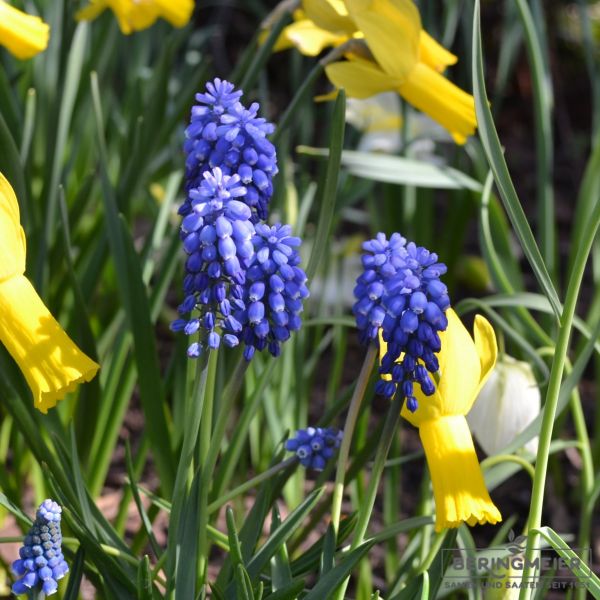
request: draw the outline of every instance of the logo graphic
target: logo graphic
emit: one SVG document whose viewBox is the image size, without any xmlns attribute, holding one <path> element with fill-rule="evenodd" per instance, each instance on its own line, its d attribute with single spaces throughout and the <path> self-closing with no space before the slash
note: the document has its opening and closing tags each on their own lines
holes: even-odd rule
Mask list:
<svg viewBox="0 0 600 600">
<path fill-rule="evenodd" d="M 582 565 L 591 565 L 591 549 L 564 549 L 577 554 L 572 558 L 566 558 L 550 547 L 538 548 L 533 560 L 526 559 L 524 552 L 528 536 L 517 535 L 511 530 L 508 536 L 508 543 L 500 546 L 482 549 L 442 549 L 442 562 L 448 565 L 444 578 L 444 587 L 458 589 L 480 588 L 515 589 L 526 587 L 532 589 L 569 589 L 586 587 L 586 577 L 574 574 Z M 535 575 L 523 580 L 523 572 L 527 566 Z"/>
</svg>

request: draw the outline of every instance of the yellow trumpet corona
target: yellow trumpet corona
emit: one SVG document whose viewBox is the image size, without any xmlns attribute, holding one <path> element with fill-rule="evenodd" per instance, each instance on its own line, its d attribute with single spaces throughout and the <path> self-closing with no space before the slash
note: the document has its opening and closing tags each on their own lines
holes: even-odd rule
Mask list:
<svg viewBox="0 0 600 600">
<path fill-rule="evenodd" d="M 24 276 L 26 255 L 26 245 L 24 232 L 20 224 L 19 208 L 15 194 L 8 180 L 0 172 L 0 339 L 19 366 L 33 394 L 35 407 L 44 414 L 78 384 L 92 379 L 100 367 L 79 349 L 64 331 L 48 310 L 28 279 Z"/>
<path fill-rule="evenodd" d="M 415 396 L 418 402 L 418 409 L 412 414 L 405 406 L 400 414 L 419 430 L 431 477 L 436 509 L 435 531 L 459 526 L 463 521 L 470 525 L 489 523 L 495 524 L 501 520 L 501 514 L 490 498 L 476 454 L 471 434 L 465 416 L 471 408 L 479 392 L 495 365 L 497 353 L 496 339 L 492 325 L 483 317 L 477 314 L 474 324 L 474 339 L 468 332 L 454 311 L 450 308 L 446 313 L 448 320 L 448 328 L 439 334 L 442 348 L 438 354 L 439 374 L 434 395 L 426 396 L 415 385 Z M 380 339 L 380 353 L 385 355 L 385 345 Z"/>
<path fill-rule="evenodd" d="M 3 0 L 0 0 L 0 45 L 4 46 L 15 56 L 20 59 L 28 59 L 45 50 L 48 44 L 50 28 L 41 18 L 27 14 L 13 7 Z"/>
</svg>

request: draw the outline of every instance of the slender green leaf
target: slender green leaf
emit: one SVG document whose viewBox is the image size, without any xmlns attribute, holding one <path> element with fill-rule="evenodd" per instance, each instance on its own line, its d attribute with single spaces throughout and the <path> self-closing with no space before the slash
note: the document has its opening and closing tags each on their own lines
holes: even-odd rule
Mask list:
<svg viewBox="0 0 600 600">
<path fill-rule="evenodd" d="M 137 592 L 139 600 L 153 600 L 152 576 L 149 559 L 148 555 L 144 555 L 143 559 L 140 561 L 137 576 Z"/>
<path fill-rule="evenodd" d="M 438 166 L 429 162 L 378 153 L 344 150 L 341 157 L 341 165 L 354 175 L 371 180 L 394 184 L 437 189 L 466 189 L 478 192 L 482 190 L 481 184 L 467 175 L 453 168 Z M 328 157 L 330 152 L 326 149 L 301 146 L 296 149 L 300 153 L 312 156 Z"/>
<path fill-rule="evenodd" d="M 600 599 L 600 579 L 592 570 L 569 546 L 562 538 L 562 537 L 549 527 L 541 527 L 535 531 L 545 540 L 549 543 L 552 548 L 559 554 L 569 568 L 581 583 L 585 585 L 589 593 L 596 599 Z M 592 560 L 590 555 L 589 560 Z"/>
<path fill-rule="evenodd" d="M 296 530 L 302 523 L 304 519 L 317 503 L 323 493 L 324 488 L 320 488 L 315 490 L 293 511 L 289 515 L 282 523 L 269 537 L 247 564 L 247 571 L 251 578 L 257 578 L 270 559 L 275 553 Z"/>
<path fill-rule="evenodd" d="M 69 574 L 68 585 L 64 596 L 64 600 L 77 600 L 79 597 L 80 588 L 84 570 L 85 551 L 81 545 L 76 552 L 74 560 L 70 562 L 69 569 Z"/>
<path fill-rule="evenodd" d="M 323 256 L 329 240 L 336 202 L 337 190 L 341 158 L 344 141 L 346 96 L 342 88 L 338 93 L 333 111 L 327 166 L 325 173 L 323 185 L 323 191 L 320 197 L 320 209 L 315 239 L 306 271 L 309 280 L 312 279 Z"/>
<path fill-rule="evenodd" d="M 372 547 L 374 543 L 373 541 L 366 541 L 344 557 L 341 562 L 324 576 L 318 582 L 304 598 L 304 600 L 322 600 L 325 598 L 332 598 L 332 595 L 351 573 L 354 568 L 362 559 Z"/>
<path fill-rule="evenodd" d="M 504 157 L 501 145 L 494 124 L 485 88 L 480 21 L 480 1 L 476 0 L 474 12 L 473 37 L 473 61 L 472 66 L 473 86 L 479 133 L 486 156 L 491 168 L 506 210 L 526 256 L 540 286 L 550 302 L 556 316 L 559 320 L 563 309 L 549 274 L 513 185 Z"/>
</svg>

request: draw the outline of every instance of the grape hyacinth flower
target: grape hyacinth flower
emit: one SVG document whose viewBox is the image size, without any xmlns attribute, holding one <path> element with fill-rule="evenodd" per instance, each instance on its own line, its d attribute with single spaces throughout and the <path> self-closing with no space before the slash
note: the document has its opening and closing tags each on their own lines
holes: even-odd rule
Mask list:
<svg viewBox="0 0 600 600">
<path fill-rule="evenodd" d="M 307 468 L 311 468 L 318 471 L 322 471 L 325 467 L 328 460 L 332 458 L 335 452 L 339 447 L 343 436 L 343 432 L 333 428 L 307 427 L 309 428 L 297 430 L 295 436 L 286 441 L 285 446 L 286 450 L 294 452 L 302 465 Z"/>
<path fill-rule="evenodd" d="M 58 582 L 69 570 L 61 550 L 62 540 L 60 525 L 62 508 L 55 502 L 47 498 L 38 509 L 34 523 L 24 540 L 24 545 L 19 549 L 20 558 L 13 562 L 12 567 L 13 572 L 21 578 L 12 585 L 12 592 L 17 595 L 30 593 L 30 591 L 36 589 L 47 595 L 54 594 L 58 588 Z"/>
<path fill-rule="evenodd" d="M 217 166 L 212 172 L 205 172 L 201 186 L 190 190 L 191 208 L 181 223 L 181 235 L 184 249 L 188 256 L 185 266 L 184 290 L 186 297 L 178 309 L 181 317 L 171 324 L 172 331 L 184 331 L 188 336 L 201 331 L 200 341 L 192 343 L 188 349 L 188 356 L 195 358 L 201 354 L 203 347 L 218 348 L 221 342 L 221 334 L 217 332 L 217 328 L 222 330 L 222 339 L 229 348 L 238 345 L 242 326 L 233 315 L 234 310 L 243 310 L 243 286 L 246 280 L 246 269 L 255 252 L 252 242 L 255 227 L 250 220 L 250 209 L 241 199 L 246 195 L 246 188 L 240 184 L 239 175 L 225 176 Z M 188 320 L 182 316 L 195 312 Z"/>
<path fill-rule="evenodd" d="M 243 200 L 252 210 L 251 219 L 253 223 L 266 219 L 269 202 L 273 192 L 272 178 L 278 172 L 275 146 L 265 137 L 274 131 L 274 126 L 258 115 L 259 103 L 252 103 L 248 109 L 239 100 L 243 92 L 235 89 L 230 82 L 217 78 L 206 84 L 206 92 L 195 95 L 198 103 L 192 109 L 190 124 L 187 128 L 184 149 L 186 156 L 186 190 L 200 186 L 204 171 L 219 167 L 225 175 L 238 175 L 247 191 Z M 188 198 L 180 208 L 180 214 L 187 215 L 191 210 L 191 203 Z"/>
<path fill-rule="evenodd" d="M 303 309 L 303 301 L 310 295 L 306 285 L 307 276 L 300 266 L 300 256 L 297 248 L 302 243 L 299 238 L 291 236 L 291 226 L 279 224 L 272 226 L 260 223 L 256 225 L 256 233 L 253 238 L 254 256 L 246 274 L 243 299 L 245 308 L 236 312 L 235 316 L 243 326 L 241 337 L 246 345 L 244 356 L 249 362 L 257 349 L 261 351 L 267 347 L 272 356 L 278 356 L 281 351 L 281 344 L 290 338 L 291 332 L 299 329 L 302 323 L 300 315 Z"/>
<path fill-rule="evenodd" d="M 434 393 L 435 387 L 429 373 L 435 374 L 439 368 L 436 354 L 441 348 L 438 332 L 445 330 L 448 322 L 445 313 L 450 304 L 446 286 L 439 279 L 447 270 L 443 263 L 439 263 L 437 254 L 406 240 L 397 234 L 393 234 L 388 242 L 381 232 L 376 238 L 365 243 L 363 247 L 366 252 L 362 258 L 365 271 L 358 279 L 355 294 L 357 301 L 353 308 L 363 342 L 373 340 L 379 329 L 383 340 L 387 343 L 387 351 L 381 360 L 380 373 L 385 377 L 377 383 L 377 392 L 390 398 L 395 394 L 399 385 L 406 400 L 406 406 L 413 413 L 417 408 L 417 403 L 413 390 L 414 383 L 418 383 L 423 393 L 428 396 Z"/>
</svg>

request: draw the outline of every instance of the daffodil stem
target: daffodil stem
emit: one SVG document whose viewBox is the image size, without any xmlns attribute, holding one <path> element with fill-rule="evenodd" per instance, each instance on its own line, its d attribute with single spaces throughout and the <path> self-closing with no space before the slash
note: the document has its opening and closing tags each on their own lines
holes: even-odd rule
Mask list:
<svg viewBox="0 0 600 600">
<path fill-rule="evenodd" d="M 537 530 L 541 527 L 541 521 L 549 453 L 561 384 L 567 358 L 570 336 L 579 292 L 586 264 L 596 232 L 600 223 L 600 202 L 597 202 L 579 241 L 578 251 L 570 275 L 563 310 L 561 316 L 555 350 L 544 407 L 540 435 L 528 522 L 532 530 L 528 535 L 522 581 L 526 586 L 534 574 L 533 560 L 538 553 L 539 534 Z M 518 600 L 528 600 L 531 596 L 531 590 L 527 587 L 522 587 Z"/>
<path fill-rule="evenodd" d="M 396 432 L 404 396 L 400 387 L 399 387 L 385 418 L 385 424 L 377 450 L 366 493 L 359 508 L 357 522 L 350 550 L 354 550 L 363 542 L 368 526 L 377 494 L 380 480 L 384 470 L 387 457 L 394 436 Z M 342 600 L 348 583 L 347 578 L 339 589 L 336 598 Z"/>
<path fill-rule="evenodd" d="M 582 461 L 581 484 L 582 492 L 581 517 L 577 544 L 582 560 L 586 560 L 588 556 L 587 550 L 590 544 L 590 536 L 594 505 L 590 500 L 590 495 L 593 491 L 594 483 L 594 464 L 589 436 L 582 407 L 578 389 L 574 388 L 571 397 L 571 412 Z M 576 600 L 586 600 L 586 588 L 578 588 L 575 593 Z M 572 367 L 571 363 L 567 357 L 565 367 L 566 374 L 570 374 Z M 541 349 L 540 354 L 553 355 L 554 348 Z"/>
<path fill-rule="evenodd" d="M 497 464 L 504 462 L 512 462 L 520 465 L 530 476 L 533 480 L 535 477 L 535 470 L 532 464 L 524 458 L 516 455 L 501 454 L 486 458 L 486 459 L 481 462 L 481 469 L 486 470 Z"/>
<path fill-rule="evenodd" d="M 445 539 L 448 530 L 445 529 L 437 533 L 433 542 L 430 547 L 429 551 L 427 555 L 419 566 L 415 574 L 417 577 L 429 569 L 442 546 Z"/>
<path fill-rule="evenodd" d="M 378 350 L 377 345 L 370 345 L 364 360 L 351 400 L 343 431 L 343 436 L 337 463 L 337 467 L 332 500 L 331 517 L 331 523 L 337 536 L 339 529 L 339 525 L 344 489 L 344 480 L 349 457 L 352 439 L 354 430 L 362 402 L 368 383 Z"/>
</svg>

